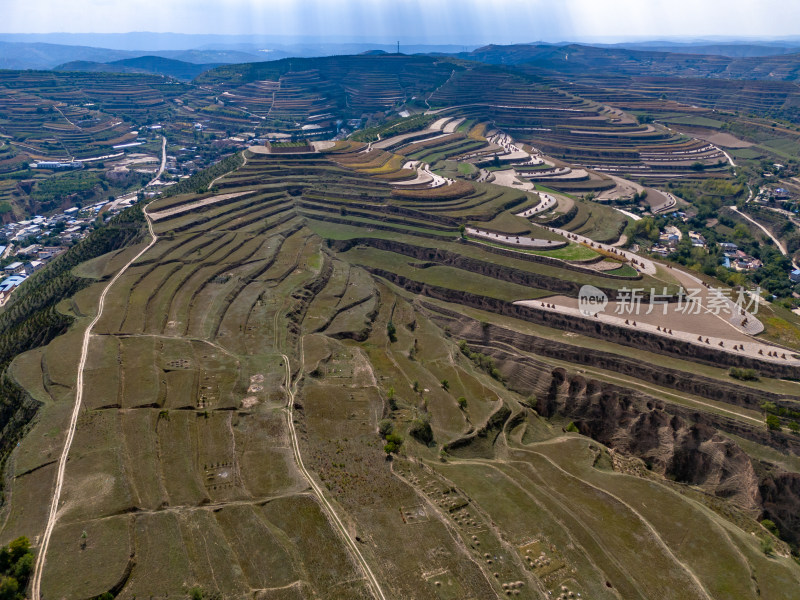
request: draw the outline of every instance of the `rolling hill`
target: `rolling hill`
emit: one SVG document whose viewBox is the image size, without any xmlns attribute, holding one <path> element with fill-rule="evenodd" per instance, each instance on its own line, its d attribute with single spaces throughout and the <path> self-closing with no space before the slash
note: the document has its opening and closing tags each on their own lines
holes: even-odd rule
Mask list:
<svg viewBox="0 0 800 600">
<path fill-rule="evenodd" d="M 60 71 L 105 72 L 130 73 L 146 73 L 172 77 L 180 80 L 189 81 L 205 72 L 220 66 L 220 64 L 198 64 L 155 56 L 142 56 L 133 58 L 128 58 L 106 63 L 87 61 L 73 61 L 59 65 L 53 70 Z"/>
</svg>

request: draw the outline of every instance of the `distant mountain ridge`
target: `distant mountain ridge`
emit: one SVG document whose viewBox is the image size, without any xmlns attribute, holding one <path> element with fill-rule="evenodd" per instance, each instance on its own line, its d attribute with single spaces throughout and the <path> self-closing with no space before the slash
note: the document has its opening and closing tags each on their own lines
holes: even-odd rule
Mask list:
<svg viewBox="0 0 800 600">
<path fill-rule="evenodd" d="M 169 50 L 146 50 L 134 51 L 85 46 L 78 46 L 37 42 L 32 43 L 0 41 L 0 69 L 37 70 L 48 70 L 59 67 L 64 64 L 73 62 L 108 63 L 126 59 L 153 56 L 196 64 L 222 64 L 254 62 L 284 58 L 290 54 L 277 50 L 268 52 L 246 51 L 235 49 L 201 49 Z"/>
<path fill-rule="evenodd" d="M 107 72 L 132 73 L 148 73 L 166 76 L 185 81 L 189 81 L 207 71 L 228 63 L 198 64 L 156 56 L 142 56 L 140 57 L 123 59 L 106 63 L 87 61 L 72 61 L 58 66 L 53 70 L 62 71 Z"/>
<path fill-rule="evenodd" d="M 603 47 L 575 44 L 558 45 L 544 44 L 520 45 L 490 45 L 468 52 L 451 55 L 460 58 L 495 65 L 528 66 L 560 73 L 601 73 L 628 76 L 663 76 L 740 79 L 768 79 L 782 81 L 794 81 L 800 78 L 800 54 L 783 54 L 768 56 L 754 56 L 737 57 L 644 49 L 633 50 L 618 46 Z"/>
</svg>

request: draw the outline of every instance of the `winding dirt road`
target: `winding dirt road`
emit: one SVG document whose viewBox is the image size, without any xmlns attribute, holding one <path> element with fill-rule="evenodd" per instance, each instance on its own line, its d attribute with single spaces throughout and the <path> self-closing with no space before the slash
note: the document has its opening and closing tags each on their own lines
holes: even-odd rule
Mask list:
<svg viewBox="0 0 800 600">
<path fill-rule="evenodd" d="M 75 401 L 62 451 L 59 458 L 56 479 L 46 526 L 38 551 L 32 579 L 32 591 L 31 596 L 33 600 L 41 600 L 41 581 L 51 536 L 58 519 L 58 508 L 64 480 L 67 461 L 76 430 L 78 417 L 80 413 L 84 391 L 84 375 L 92 332 L 93 329 L 103 314 L 107 294 L 119 278 L 126 272 L 128 268 L 150 249 L 154 246 L 158 238 L 154 231 L 152 222 L 145 205 L 143 212 L 148 225 L 148 229 L 151 240 L 145 247 L 123 266 L 105 287 L 100 296 L 97 314 L 85 330 L 77 374 Z"/>
<path fill-rule="evenodd" d="M 727 207 L 734 212 L 735 212 L 756 226 L 766 234 L 775 244 L 783 256 L 788 256 L 788 252 L 783 243 L 764 226 L 734 206 Z M 800 269 L 800 267 L 796 261 L 792 261 L 792 264 L 795 269 Z"/>
<path fill-rule="evenodd" d="M 294 425 L 293 416 L 297 380 L 292 381 L 290 361 L 286 354 L 282 354 L 285 368 L 285 379 L 284 388 L 287 393 L 287 424 L 289 429 L 292 447 L 297 466 L 309 484 L 322 506 L 328 514 L 331 521 L 335 526 L 359 563 L 366 577 L 375 597 L 381 600 L 387 600 L 378 581 L 349 532 L 324 494 L 321 489 L 304 466 Z"/>
</svg>

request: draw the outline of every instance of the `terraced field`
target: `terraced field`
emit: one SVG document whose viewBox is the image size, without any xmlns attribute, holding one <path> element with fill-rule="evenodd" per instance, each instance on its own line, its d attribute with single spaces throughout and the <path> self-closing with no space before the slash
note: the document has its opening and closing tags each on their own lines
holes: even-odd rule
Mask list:
<svg viewBox="0 0 800 600">
<path fill-rule="evenodd" d="M 385 148 L 345 142 L 315 153 L 245 153 L 242 166 L 216 180 L 209 192 L 157 199 L 145 209 L 155 237 L 152 247 L 132 246 L 79 267 L 96 281 L 58 308 L 76 319 L 67 334 L 14 360 L 10 374 L 42 406 L 28 434 L 10 456 L 0 542 L 28 535 L 38 549 L 49 522 L 53 530 L 41 571 L 41 597 L 185 597 L 193 588 L 231 598 L 468 598 L 517 597 L 656 598 L 789 598 L 800 582 L 800 570 L 782 543 L 757 522 L 768 516 L 788 540 L 797 532 L 793 507 L 767 495 L 769 489 L 790 490 L 797 474 L 764 458 L 764 451 L 794 457 L 800 450 L 796 437 L 763 428 L 759 406 L 765 400 L 795 411 L 800 405 L 791 363 L 750 358 L 727 349 L 687 344 L 641 327 L 638 331 L 537 306 L 557 296 L 575 298 L 581 285 L 592 284 L 614 298 L 627 286 L 675 288 L 679 280 L 664 268 L 645 275 L 641 264 L 598 269 L 600 261 L 627 259 L 572 236 L 614 241 L 605 207 L 562 196 L 544 215 L 562 220 L 548 228 L 519 215 L 545 201 L 544 193 L 469 179 L 401 185 L 419 172 L 400 163 L 431 150 L 452 159 L 490 146 L 469 124 L 430 145 L 418 137 L 391 141 Z M 82 399 L 53 519 L 47 513 L 74 404 L 80 371 Z M 759 368 L 761 382 L 734 382 L 727 374 L 730 366 Z M 82 339 L 105 289 L 104 309 L 88 336 L 85 367 L 80 367 Z M 515 249 L 516 239 L 541 240 L 545 249 Z"/>
<path fill-rule="evenodd" d="M 728 166 L 723 153 L 711 144 L 638 123 L 617 109 L 591 100 L 593 90 L 588 89 L 585 97 L 578 96 L 585 88 L 567 93 L 544 83 L 539 77 L 513 73 L 498 72 L 487 67 L 478 67 L 459 72 L 431 96 L 430 104 L 435 107 L 454 107 L 459 115 L 491 120 L 495 126 L 523 143 L 528 143 L 550 156 L 599 171 L 651 178 L 658 181 L 693 174 L 691 167 L 697 163 L 712 171 L 720 171 Z M 600 190 L 602 186 L 573 185 L 571 190 Z M 577 177 L 572 184 L 590 179 Z M 614 102 L 605 94 L 602 102 Z"/>
</svg>

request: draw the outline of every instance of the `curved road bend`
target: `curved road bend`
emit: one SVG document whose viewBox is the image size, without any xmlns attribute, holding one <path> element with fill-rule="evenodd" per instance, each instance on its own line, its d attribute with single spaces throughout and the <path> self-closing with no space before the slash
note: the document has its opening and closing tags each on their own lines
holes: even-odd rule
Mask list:
<svg viewBox="0 0 800 600">
<path fill-rule="evenodd" d="M 143 212 L 146 219 L 151 240 L 146 246 L 120 269 L 103 290 L 100 296 L 97 313 L 86 329 L 84 334 L 77 374 L 76 393 L 74 404 L 68 427 L 67 434 L 58 463 L 56 479 L 46 526 L 41 542 L 34 567 L 32 582 L 32 600 L 41 600 L 41 581 L 48 548 L 52 533 L 58 519 L 58 508 L 62 491 L 67 461 L 76 430 L 77 422 L 80 413 L 84 391 L 84 376 L 92 330 L 103 314 L 107 293 L 128 268 L 145 253 L 154 246 L 158 238 L 154 231 L 152 222 L 145 206 Z"/>
<path fill-rule="evenodd" d="M 766 234 L 775 244 L 781 253 L 783 255 L 788 257 L 788 251 L 781 241 L 775 236 L 764 226 L 734 206 L 727 207 L 741 216 L 756 226 Z M 796 261 L 792 260 L 792 264 L 795 269 L 800 269 Z"/>
</svg>

